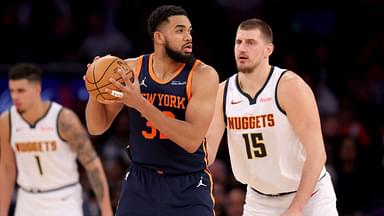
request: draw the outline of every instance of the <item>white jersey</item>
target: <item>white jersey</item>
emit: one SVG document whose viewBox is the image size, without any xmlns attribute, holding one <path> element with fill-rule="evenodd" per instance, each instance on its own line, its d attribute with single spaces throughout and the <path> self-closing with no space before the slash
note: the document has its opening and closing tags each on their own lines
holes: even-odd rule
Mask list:
<svg viewBox="0 0 384 216">
<path fill-rule="evenodd" d="M 76 154 L 70 148 L 69 144 L 64 141 L 58 134 L 58 117 L 63 107 L 55 102 L 51 102 L 48 109 L 47 113 L 32 126 L 19 114 L 13 105 L 10 110 L 10 143 L 15 153 L 18 173 L 17 176 L 17 183 L 23 188 L 30 190 L 50 190 L 78 182 L 79 177 L 76 160 Z"/>
<path fill-rule="evenodd" d="M 260 192 L 267 194 L 275 194 L 296 191 L 298 188 L 306 155 L 304 148 L 296 135 L 285 114 L 279 106 L 276 97 L 276 89 L 280 78 L 285 70 L 273 66 L 267 80 L 264 85 L 256 95 L 254 99 L 240 89 L 238 81 L 237 73 L 228 79 L 224 91 L 224 109 L 228 140 L 228 145 L 231 161 L 232 169 L 237 180 L 250 186 Z M 325 169 L 323 168 L 321 176 L 323 176 Z"/>
</svg>

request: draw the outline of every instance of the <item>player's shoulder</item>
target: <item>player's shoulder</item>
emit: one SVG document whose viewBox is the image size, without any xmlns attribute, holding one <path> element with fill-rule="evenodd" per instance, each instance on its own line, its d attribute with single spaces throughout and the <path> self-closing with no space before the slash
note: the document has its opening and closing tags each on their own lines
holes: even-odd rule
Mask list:
<svg viewBox="0 0 384 216">
<path fill-rule="evenodd" d="M 130 66 L 136 66 L 138 61 L 139 61 L 141 56 L 137 57 L 124 59 L 125 62 Z"/>
<path fill-rule="evenodd" d="M 279 85 L 301 85 L 305 84 L 305 81 L 295 72 L 291 70 L 286 70 L 282 76 L 281 77 L 279 83 Z"/>
<path fill-rule="evenodd" d="M 77 119 L 78 117 L 74 110 L 73 110 L 69 108 L 68 107 L 62 106 L 60 113 L 59 111 L 59 117 L 58 115 L 59 120 L 59 123 L 65 121 L 69 121 L 73 119 Z"/>
<path fill-rule="evenodd" d="M 10 115 L 9 110 L 7 110 L 3 112 L 0 114 L 0 123 L 1 125 L 6 124 L 10 124 L 8 123 L 9 121 Z"/>
<path fill-rule="evenodd" d="M 197 60 L 194 65 L 192 70 L 193 70 L 194 77 L 203 79 L 207 79 L 211 80 L 212 79 L 218 82 L 219 78 L 218 74 L 214 67 L 203 62 L 199 60 Z"/>
<path fill-rule="evenodd" d="M 293 96 L 297 94 L 298 91 L 311 91 L 311 90 L 309 86 L 303 78 L 295 72 L 291 70 L 287 70 L 282 76 L 278 84 L 278 86 L 279 92 L 283 92 L 285 94 L 292 94 Z"/>
<path fill-rule="evenodd" d="M 133 70 L 136 75 L 139 71 L 141 67 L 142 63 L 143 56 L 144 55 L 132 58 L 128 58 L 124 60 L 127 64 L 132 72 Z"/>
<path fill-rule="evenodd" d="M 193 70 L 198 71 L 200 71 L 210 73 L 216 73 L 217 75 L 217 72 L 213 66 L 207 64 L 200 60 L 196 60 L 195 64 L 193 68 Z"/>
</svg>

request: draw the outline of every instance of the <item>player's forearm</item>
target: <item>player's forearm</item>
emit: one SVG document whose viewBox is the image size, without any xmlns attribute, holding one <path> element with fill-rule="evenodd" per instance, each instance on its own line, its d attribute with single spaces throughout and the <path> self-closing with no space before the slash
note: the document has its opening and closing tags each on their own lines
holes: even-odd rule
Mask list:
<svg viewBox="0 0 384 216">
<path fill-rule="evenodd" d="M 0 168 L 0 174 L 1 178 L 0 185 L 0 216 L 8 216 L 9 207 L 11 202 L 12 193 L 13 193 L 16 174 L 15 172 L 5 172 L 5 167 L 1 165 Z"/>
<path fill-rule="evenodd" d="M 188 122 L 169 117 L 163 113 L 150 103 L 143 99 L 142 103 L 139 109 L 139 111 L 146 119 L 152 123 L 154 127 L 158 129 L 162 134 L 166 135 L 166 137 L 174 142 L 189 153 L 193 153 L 198 149 L 201 144 L 208 129 L 208 124 L 205 128 L 203 127 L 197 127 Z"/>
<path fill-rule="evenodd" d="M 90 164 L 85 167 L 87 172 L 88 178 L 91 185 L 93 191 L 97 199 L 103 216 L 112 215 L 112 211 L 109 193 L 109 189 L 106 177 L 101 162 L 99 158 L 97 158 Z"/>
<path fill-rule="evenodd" d="M 112 122 L 113 118 L 108 112 L 106 105 L 100 103 L 96 101 L 90 97 L 86 106 L 85 112 L 86 120 L 87 127 L 90 134 L 95 135 L 99 135 L 105 132 L 110 126 Z"/>
<path fill-rule="evenodd" d="M 301 179 L 298 190 L 295 196 L 290 205 L 290 208 L 294 209 L 298 209 L 301 211 L 308 200 L 315 191 L 315 187 L 319 180 L 320 175 L 325 163 L 326 157 L 326 153 L 320 153 L 315 155 L 308 155 L 303 168 Z"/>
</svg>

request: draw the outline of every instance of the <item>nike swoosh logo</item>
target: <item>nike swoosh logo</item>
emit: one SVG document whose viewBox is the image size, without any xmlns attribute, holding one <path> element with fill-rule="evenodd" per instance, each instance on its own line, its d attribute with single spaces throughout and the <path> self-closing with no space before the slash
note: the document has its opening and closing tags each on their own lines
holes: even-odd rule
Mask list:
<svg viewBox="0 0 384 216">
<path fill-rule="evenodd" d="M 241 103 L 242 101 L 243 100 L 236 101 L 232 100 L 231 103 L 232 105 Z"/>
</svg>

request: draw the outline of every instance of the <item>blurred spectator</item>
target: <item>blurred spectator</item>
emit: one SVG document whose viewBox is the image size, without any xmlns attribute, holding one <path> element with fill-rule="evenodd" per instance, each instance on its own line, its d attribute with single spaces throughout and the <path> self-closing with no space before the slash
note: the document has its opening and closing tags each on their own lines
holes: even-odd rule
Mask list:
<svg viewBox="0 0 384 216">
<path fill-rule="evenodd" d="M 229 172 L 230 172 L 227 166 L 222 160 L 218 159 L 216 159 L 209 168 L 215 182 L 223 183 L 225 185 L 229 184 Z"/>
<path fill-rule="evenodd" d="M 360 155 L 359 146 L 356 139 L 351 137 L 346 137 L 341 143 L 339 150 L 339 156 L 340 160 L 337 166 L 338 177 L 335 190 L 337 195 L 338 203 L 337 201 L 338 208 L 340 215 L 358 215 L 362 213 L 364 205 L 367 200 L 367 190 L 368 180 L 363 172 L 362 168 L 359 163 Z"/>
<path fill-rule="evenodd" d="M 215 214 L 217 216 L 225 216 L 225 208 L 227 201 L 226 185 L 222 182 L 220 181 L 216 181 L 216 179 L 214 179 L 214 189 L 213 193 L 215 198 L 215 204 L 214 208 Z"/>
<path fill-rule="evenodd" d="M 103 56 L 109 54 L 111 54 L 122 58 L 126 58 L 130 53 L 131 49 L 131 41 L 121 32 L 116 29 L 112 31 L 108 31 L 105 21 L 104 17 L 97 14 L 93 14 L 86 17 L 86 23 L 89 28 L 89 32 L 88 34 L 82 43 L 80 48 L 76 54 L 75 52 L 75 59 L 77 56 L 77 60 L 81 60 L 91 62 L 95 56 Z"/>
<path fill-rule="evenodd" d="M 246 194 L 244 189 L 240 187 L 233 187 L 228 193 L 227 202 L 225 206 L 225 208 L 226 216 L 242 216 L 243 214 L 243 207 L 245 203 L 245 194 Z"/>
</svg>

